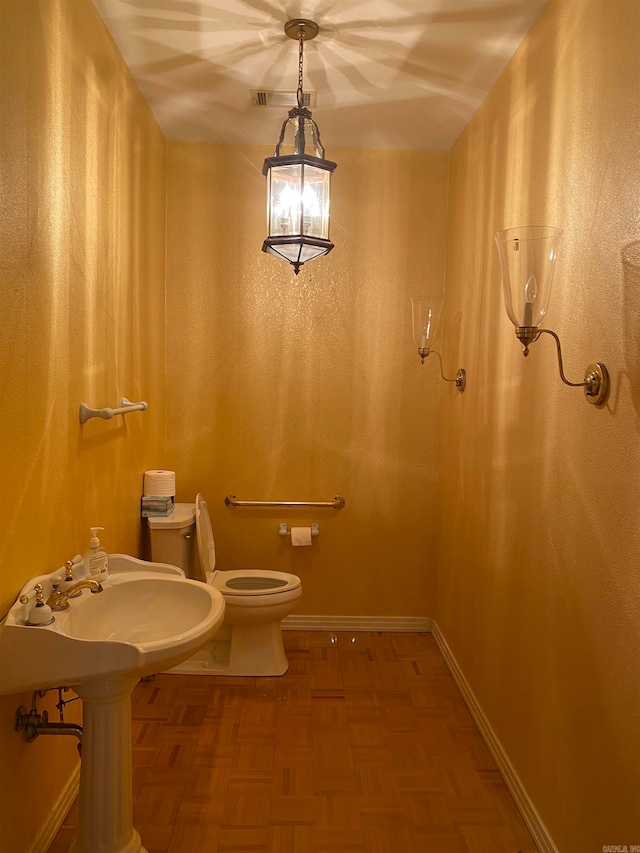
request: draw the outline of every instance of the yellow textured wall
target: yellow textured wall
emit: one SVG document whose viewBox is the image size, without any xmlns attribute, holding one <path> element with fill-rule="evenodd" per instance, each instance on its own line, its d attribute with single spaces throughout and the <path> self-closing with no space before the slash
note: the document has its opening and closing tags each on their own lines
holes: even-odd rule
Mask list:
<svg viewBox="0 0 640 853">
<path fill-rule="evenodd" d="M 304 586 L 299 614 L 429 616 L 432 610 L 434 493 L 437 470 L 437 429 L 440 386 L 436 363 L 421 364 L 411 341 L 410 294 L 443 289 L 448 152 L 335 149 L 326 154 L 339 163 L 332 182 L 332 253 L 304 267 L 296 279 L 289 264 L 260 252 L 265 233 L 266 182 L 261 173 L 263 158 L 273 153 L 271 148 L 169 142 L 167 173 L 167 465 L 177 471 L 179 498 L 191 501 L 198 490 L 207 497 L 213 522 L 220 569 L 259 566 L 300 574 Z M 223 505 L 226 494 L 249 500 L 329 500 L 339 493 L 347 502 L 344 510 L 229 510 Z M 320 524 L 320 535 L 309 548 L 294 548 L 277 534 L 279 522 L 297 525 Z M 458 394 L 449 386 L 442 393 Z"/>
<path fill-rule="evenodd" d="M 640 252 L 629 245 L 640 240 L 640 4 L 635 0 L 567 0 L 549 3 L 514 58 L 452 150 L 446 281 L 448 317 L 462 311 L 461 358 L 469 374 L 463 401 L 443 397 L 440 488 L 441 504 L 439 562 L 436 587 L 436 621 L 561 853 L 600 851 L 604 845 L 640 844 L 640 420 Z M 494 232 L 503 227 L 539 223 L 565 228 L 547 326 L 562 335 L 567 376 L 579 382 L 589 361 L 604 360 L 612 375 L 612 394 L 604 411 L 588 405 L 581 391 L 560 384 L 553 342 L 545 336 L 524 360 L 503 306 Z"/>
<path fill-rule="evenodd" d="M 140 475 L 160 463 L 176 469 L 181 501 L 201 490 L 209 500 L 222 569 L 255 564 L 299 573 L 305 586 L 301 614 L 420 616 L 433 614 L 561 853 L 581 853 L 615 843 L 637 843 L 640 808 L 639 566 L 640 248 L 640 147 L 639 4 L 634 0 L 552 0 L 453 150 L 447 232 L 447 152 L 333 150 L 332 255 L 305 267 L 297 279 L 283 262 L 262 254 L 265 187 L 260 165 L 271 149 L 171 142 L 168 149 L 166 431 L 164 353 L 164 141 L 89 0 L 0 0 L 0 149 L 2 202 L 0 210 L 0 377 L 3 519 L 0 535 L 0 610 L 3 614 L 26 578 L 56 567 L 86 544 L 88 524 L 104 523 L 107 549 L 138 552 Z M 548 324 L 562 334 L 568 375 L 578 379 L 589 360 L 603 359 L 612 371 L 613 389 L 608 408 L 599 412 L 559 381 L 551 341 L 539 341 L 525 362 L 504 311 L 493 234 L 498 228 L 532 222 L 560 225 L 565 231 Z M 0 746 L 5 770 L 0 776 L 0 849 L 26 853 L 77 760 L 73 740 L 42 739 L 28 746 L 12 730 L 14 708 L 31 697 L 0 697 Z M 410 337 L 408 296 L 442 288 L 447 242 L 445 368 L 466 367 L 469 385 L 463 396 L 441 383 L 431 359 L 421 368 Z M 300 500 L 345 496 L 344 511 L 228 511 L 222 501 L 232 491 L 242 498 Z M 111 422 L 77 423 L 78 403 L 113 404 L 121 395 L 149 400 L 149 413 Z M 278 522 L 320 524 L 321 534 L 310 549 L 294 549 L 277 535 Z"/>
<path fill-rule="evenodd" d="M 142 472 L 162 459 L 164 435 L 164 139 L 89 0 L 1 0 L 0 5 L 0 168 L 1 192 L 0 223 L 0 399 L 3 413 L 0 421 L 2 520 L 0 527 L 0 615 L 4 614 L 27 578 L 50 571 L 86 547 L 91 523 L 106 527 L 102 541 L 109 551 L 139 552 L 139 499 Z M 42 738 L 28 746 L 12 728 L 17 704 L 29 705 L 31 696 L 0 697 L 0 850 L 26 853 L 78 760 L 73 739 Z M 115 406 L 121 395 L 149 401 L 148 413 L 78 425 L 79 403 Z M 55 714 L 48 696 L 41 705 Z"/>
</svg>

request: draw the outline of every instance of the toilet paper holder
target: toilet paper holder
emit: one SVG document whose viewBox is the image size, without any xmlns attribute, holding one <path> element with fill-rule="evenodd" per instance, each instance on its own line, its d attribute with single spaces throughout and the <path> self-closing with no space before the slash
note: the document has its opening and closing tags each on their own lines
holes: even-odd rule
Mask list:
<svg viewBox="0 0 640 853">
<path fill-rule="evenodd" d="M 289 526 L 285 523 L 280 523 L 278 531 L 278 534 L 283 537 L 291 534 L 291 530 Z M 316 522 L 310 525 L 311 529 L 311 535 L 314 537 L 319 535 L 319 526 Z"/>
</svg>

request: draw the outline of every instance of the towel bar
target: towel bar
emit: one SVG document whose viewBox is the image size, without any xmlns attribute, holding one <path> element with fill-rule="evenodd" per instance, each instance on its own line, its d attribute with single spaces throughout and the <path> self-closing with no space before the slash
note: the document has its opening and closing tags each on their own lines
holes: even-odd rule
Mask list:
<svg viewBox="0 0 640 853">
<path fill-rule="evenodd" d="M 144 400 L 137 403 L 130 402 L 126 397 L 121 397 L 121 404 L 119 408 L 111 408 L 107 407 L 100 409 L 94 409 L 83 403 L 79 408 L 79 420 L 82 425 L 87 421 L 92 418 L 110 419 L 116 415 L 125 414 L 135 411 L 144 411 L 148 408 L 148 404 Z"/>
</svg>

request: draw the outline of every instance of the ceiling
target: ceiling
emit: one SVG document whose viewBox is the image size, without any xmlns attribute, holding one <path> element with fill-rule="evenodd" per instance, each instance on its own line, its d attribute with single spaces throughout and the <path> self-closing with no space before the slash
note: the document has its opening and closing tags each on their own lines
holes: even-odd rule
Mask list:
<svg viewBox="0 0 640 853">
<path fill-rule="evenodd" d="M 360 146 L 372 148 L 450 148 L 542 9 L 547 0 L 282 0 L 93 0 L 168 140 L 275 144 L 289 107 L 254 106 L 250 89 L 296 90 L 298 69 L 298 45 L 284 34 L 284 23 L 291 18 L 310 18 L 321 26 L 318 37 L 304 45 L 304 90 L 318 92 L 313 112 L 329 157 L 331 146 Z"/>
</svg>

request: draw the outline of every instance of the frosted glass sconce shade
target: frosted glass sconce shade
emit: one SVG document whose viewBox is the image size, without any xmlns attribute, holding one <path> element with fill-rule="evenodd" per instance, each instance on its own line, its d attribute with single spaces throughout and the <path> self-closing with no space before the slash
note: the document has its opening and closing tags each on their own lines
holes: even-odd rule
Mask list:
<svg viewBox="0 0 640 853">
<path fill-rule="evenodd" d="M 583 382 L 569 382 L 564 373 L 561 346 L 558 335 L 552 330 L 538 328 L 548 310 L 559 242 L 563 230 L 549 226 L 525 226 L 498 231 L 495 236 L 500 263 L 505 307 L 509 318 L 515 327 L 516 336 L 523 346 L 523 355 L 528 356 L 530 347 L 543 333 L 552 336 L 556 343 L 559 371 L 562 382 L 573 387 L 582 387 L 588 402 L 602 407 L 607 401 L 610 383 L 607 368 L 602 362 L 591 363 L 587 368 Z"/>
<path fill-rule="evenodd" d="M 498 231 L 495 237 L 500 261 L 505 305 L 508 316 L 515 327 L 537 327 L 543 319 L 548 309 L 559 243 L 563 230 L 547 226 L 527 226 Z"/>
<path fill-rule="evenodd" d="M 411 299 L 412 307 L 413 338 L 422 358 L 426 356 L 433 345 L 438 332 L 443 303 L 443 299 L 436 297 L 417 297 Z"/>
<path fill-rule="evenodd" d="M 423 364 L 426 357 L 433 353 L 437 356 L 440 366 L 441 379 L 448 382 L 454 382 L 456 387 L 460 392 L 464 391 L 466 383 L 466 374 L 464 369 L 459 369 L 454 378 L 447 378 L 444 374 L 442 368 L 442 359 L 440 353 L 433 349 L 433 345 L 438 333 L 443 304 L 443 299 L 439 297 L 411 297 L 412 311 L 412 321 L 413 339 Z"/>
</svg>

